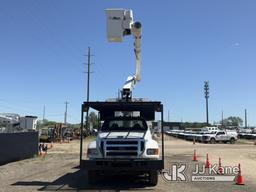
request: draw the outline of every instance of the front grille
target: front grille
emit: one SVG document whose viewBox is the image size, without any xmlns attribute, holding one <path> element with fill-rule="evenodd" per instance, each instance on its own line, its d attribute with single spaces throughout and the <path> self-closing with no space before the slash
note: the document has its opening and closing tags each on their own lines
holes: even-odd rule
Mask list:
<svg viewBox="0 0 256 192">
<path fill-rule="evenodd" d="M 114 147 L 109 147 L 109 146 L 105 148 L 108 150 L 132 150 L 130 151 L 134 150 L 132 151 L 137 151 L 137 145 L 136 147 L 134 146 L 118 147 L 120 146 L 117 147 L 113 146 Z"/>
<path fill-rule="evenodd" d="M 105 157 L 121 157 L 119 158 L 126 157 L 139 157 L 143 151 L 144 149 L 144 140 L 140 139 L 135 140 L 129 139 L 123 140 L 110 139 L 106 140 L 103 140 L 101 146 L 103 153 Z"/>
<path fill-rule="evenodd" d="M 107 156 L 137 156 L 137 152 L 107 152 Z"/>
</svg>

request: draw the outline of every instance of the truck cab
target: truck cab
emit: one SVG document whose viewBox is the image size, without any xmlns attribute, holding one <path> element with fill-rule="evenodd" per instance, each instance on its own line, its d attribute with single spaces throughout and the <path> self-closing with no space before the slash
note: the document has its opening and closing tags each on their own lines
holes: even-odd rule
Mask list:
<svg viewBox="0 0 256 192">
<path fill-rule="evenodd" d="M 90 159 L 101 158 L 111 158 L 118 159 L 116 158 L 127 159 L 145 158 L 154 159 L 158 159 L 160 150 L 159 149 L 158 143 L 154 140 L 152 138 L 150 130 L 149 130 L 146 122 L 143 118 L 137 117 L 112 117 L 105 120 L 97 136 L 96 140 L 90 143 L 89 145 L 87 154 Z"/>
<path fill-rule="evenodd" d="M 95 140 L 89 143 L 87 150 L 87 160 L 80 159 L 80 167 L 88 172 L 88 181 L 91 183 L 96 183 L 99 175 L 116 174 L 116 175 L 123 174 L 143 175 L 147 178 L 150 185 L 153 186 L 157 185 L 158 179 L 158 172 L 164 168 L 163 136 L 160 140 L 162 143 L 162 148 L 159 147 L 159 141 L 154 140 L 146 121 L 154 119 L 155 110 L 162 113 L 162 105 L 158 102 L 122 102 L 118 101 L 116 102 L 85 102 L 84 104 L 100 111 L 100 117 L 103 122 Z M 140 116 L 134 116 L 134 111 L 139 112 Z M 119 116 L 115 115 L 118 110 Z M 83 106 L 83 108 L 88 109 L 88 107 Z"/>
</svg>

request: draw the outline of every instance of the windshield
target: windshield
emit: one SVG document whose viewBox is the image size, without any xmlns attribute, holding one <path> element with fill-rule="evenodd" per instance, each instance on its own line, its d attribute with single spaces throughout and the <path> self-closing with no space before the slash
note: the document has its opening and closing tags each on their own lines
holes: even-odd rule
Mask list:
<svg viewBox="0 0 256 192">
<path fill-rule="evenodd" d="M 136 119 L 115 119 L 111 120 L 106 120 L 103 125 L 101 129 L 103 131 L 111 130 L 112 131 L 116 130 L 121 131 L 132 131 L 134 130 L 139 131 L 143 131 L 147 130 L 147 125 L 145 121 L 144 120 Z"/>
</svg>

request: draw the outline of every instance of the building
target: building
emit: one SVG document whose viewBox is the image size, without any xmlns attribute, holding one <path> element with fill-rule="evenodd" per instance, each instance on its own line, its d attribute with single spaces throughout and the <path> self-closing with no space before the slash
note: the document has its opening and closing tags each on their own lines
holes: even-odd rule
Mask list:
<svg viewBox="0 0 256 192">
<path fill-rule="evenodd" d="M 36 130 L 37 120 L 37 116 L 26 116 L 24 117 L 20 117 L 20 128 L 24 130 Z"/>
</svg>

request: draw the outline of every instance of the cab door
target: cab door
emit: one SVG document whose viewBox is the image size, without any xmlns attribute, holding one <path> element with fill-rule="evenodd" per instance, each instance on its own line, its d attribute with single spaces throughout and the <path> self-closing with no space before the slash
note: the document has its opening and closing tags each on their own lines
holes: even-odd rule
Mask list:
<svg viewBox="0 0 256 192">
<path fill-rule="evenodd" d="M 217 133 L 216 136 L 216 140 L 219 141 L 225 141 L 226 140 L 225 136 L 226 138 L 225 133 L 224 131 L 221 131 Z"/>
</svg>

